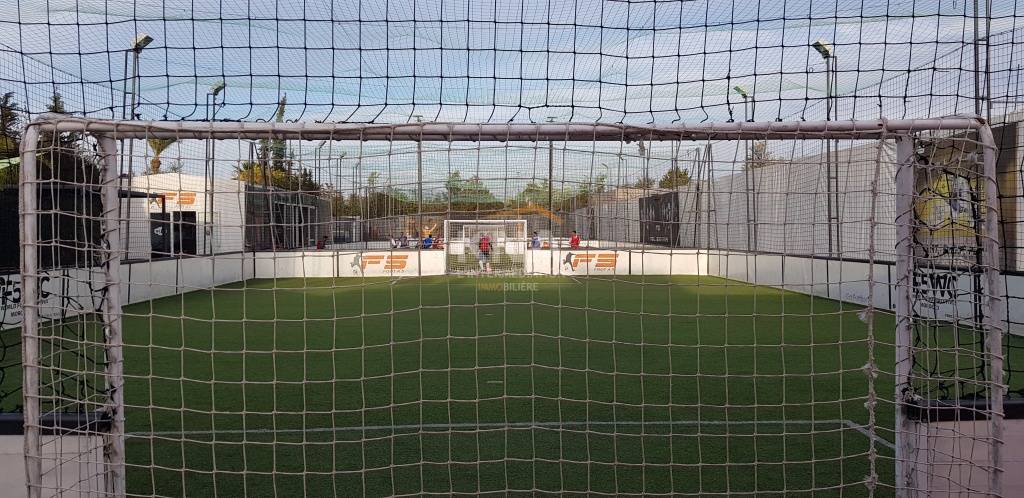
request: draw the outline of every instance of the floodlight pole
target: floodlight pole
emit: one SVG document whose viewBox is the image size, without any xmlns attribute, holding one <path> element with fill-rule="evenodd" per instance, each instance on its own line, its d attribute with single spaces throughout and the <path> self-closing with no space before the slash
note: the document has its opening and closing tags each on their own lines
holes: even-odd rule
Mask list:
<svg viewBox="0 0 1024 498">
<path fill-rule="evenodd" d="M 833 231 L 833 226 L 832 222 L 834 206 L 833 207 L 832 177 L 832 168 L 831 141 L 826 139 L 825 144 L 826 181 L 827 183 L 826 191 L 828 237 L 827 246 L 829 256 L 834 256 Z M 831 61 L 829 55 L 823 55 L 825 64 L 826 84 L 826 121 L 831 121 L 832 117 L 832 82 Z"/>
<path fill-rule="evenodd" d="M 318 145 L 315 151 L 314 163 L 315 173 L 314 180 L 317 184 L 321 184 L 321 167 L 320 165 L 323 158 L 322 148 L 326 145 L 327 141 L 323 139 Z"/>
<path fill-rule="evenodd" d="M 208 256 L 213 254 L 213 239 L 214 196 L 213 192 L 215 180 L 215 140 L 209 140 L 206 152 L 206 171 L 204 176 L 206 204 L 204 216 L 206 218 L 204 226 L 204 239 L 206 243 L 207 252 Z M 207 104 L 206 108 L 207 116 L 207 121 L 215 121 L 217 110 L 217 96 L 225 87 L 224 81 L 220 81 L 213 84 L 207 94 Z"/>
<path fill-rule="evenodd" d="M 423 188 L 423 143 L 421 139 L 417 144 L 416 160 L 417 162 L 417 213 L 418 219 L 417 223 L 422 230 L 423 225 L 422 221 Z"/>
<path fill-rule="evenodd" d="M 838 223 L 833 223 L 839 219 L 836 211 L 838 207 L 838 173 L 832 157 L 833 141 L 825 139 L 826 192 L 828 237 L 827 246 L 829 256 L 835 256 L 838 248 L 841 252 Z M 835 84 L 834 79 L 838 70 L 837 59 L 831 45 L 823 40 L 819 40 L 812 44 L 813 48 L 821 55 L 825 63 L 826 87 L 826 123 L 833 119 L 833 96 Z M 834 146 L 838 153 L 838 141 Z"/>
<path fill-rule="evenodd" d="M 554 161 L 553 156 L 553 140 L 548 140 L 548 197 L 549 243 L 554 250 L 553 225 L 553 218 L 554 214 L 553 205 L 553 165 Z M 555 118 L 550 116 L 545 120 L 549 123 L 553 123 Z"/>
<path fill-rule="evenodd" d="M 747 240 L 747 252 L 756 251 L 757 247 L 756 214 L 756 204 L 754 174 L 751 153 L 751 144 L 749 140 L 743 140 L 744 152 L 744 179 L 746 183 L 745 188 L 746 224 Z M 743 122 L 749 122 L 748 109 L 748 103 L 749 95 L 743 87 L 738 85 L 733 88 L 743 98 Z"/>
<path fill-rule="evenodd" d="M 834 139 L 831 144 L 831 154 L 835 156 L 834 158 L 830 157 L 829 162 L 831 169 L 831 179 L 834 183 L 832 187 L 833 205 L 833 212 L 831 213 L 835 219 L 834 225 L 830 223 L 834 230 L 835 234 L 836 251 L 842 252 L 841 238 L 842 224 L 840 221 L 840 213 L 838 212 L 840 208 L 839 179 L 838 169 L 839 165 L 839 139 Z M 834 54 L 830 57 L 832 65 L 830 71 L 831 82 L 829 86 L 831 94 L 830 100 L 832 101 L 832 114 L 834 119 L 838 120 L 838 104 L 837 100 L 838 92 L 838 57 Z"/>
<path fill-rule="evenodd" d="M 137 103 L 138 81 L 141 51 L 153 41 L 152 37 L 144 33 L 138 33 L 130 50 L 132 54 L 131 85 L 131 95 L 129 103 L 129 115 L 128 120 L 135 120 L 137 116 Z M 118 183 L 120 188 L 124 187 L 121 172 L 126 169 L 129 190 L 133 184 L 134 140 L 127 140 L 128 153 L 124 155 L 124 144 L 121 145 L 121 158 L 122 164 L 117 165 L 118 169 Z M 130 258 L 129 253 L 131 245 L 130 227 L 133 223 L 127 222 L 125 230 L 125 255 Z M 123 219 L 131 219 L 131 200 L 130 195 L 127 201 L 128 212 L 126 217 L 121 203 L 118 203 L 118 216 Z M 129 284 L 126 297 L 131 298 L 131 287 Z M 127 159 L 127 169 L 122 163 Z M 129 268 L 129 281 L 131 274 L 131 268 Z"/>
<path fill-rule="evenodd" d="M 136 99 L 139 64 L 139 59 L 141 51 L 144 46 L 140 47 L 137 42 L 130 51 L 132 55 L 131 84 L 131 90 L 127 120 L 135 120 L 137 116 L 136 111 L 137 99 Z M 128 140 L 126 144 L 122 143 L 121 147 L 122 151 L 121 164 L 119 167 L 119 178 L 122 170 L 127 170 L 127 187 L 131 189 L 133 185 L 134 140 Z M 127 204 L 127 217 L 122 211 L 123 208 L 119 205 L 118 211 L 121 218 L 131 218 L 131 198 L 129 197 Z M 130 250 L 131 245 L 130 230 L 132 223 L 128 222 L 126 225 L 126 251 Z M 123 153 L 125 144 L 128 149 L 126 155 Z M 124 187 L 123 180 L 119 179 L 119 184 Z M 122 164 L 127 161 L 127 168 Z M 130 288 L 129 286 L 128 295 L 130 300 Z"/>
<path fill-rule="evenodd" d="M 133 42 L 132 48 L 127 51 L 132 53 L 131 84 L 131 89 L 127 120 L 133 120 L 137 119 L 137 107 L 138 103 L 137 94 L 139 85 L 138 82 L 140 63 L 140 53 L 153 41 L 152 37 L 144 33 L 138 33 Z M 129 182 L 132 177 L 133 163 L 133 141 L 128 141 L 128 164 L 127 171 L 129 178 Z"/>
<path fill-rule="evenodd" d="M 975 95 L 975 113 L 978 117 L 982 115 L 982 101 L 985 97 L 983 96 L 980 69 L 980 64 L 979 32 L 980 34 L 979 20 L 980 12 L 978 0 L 973 0 L 973 54 L 973 75 Z"/>
</svg>

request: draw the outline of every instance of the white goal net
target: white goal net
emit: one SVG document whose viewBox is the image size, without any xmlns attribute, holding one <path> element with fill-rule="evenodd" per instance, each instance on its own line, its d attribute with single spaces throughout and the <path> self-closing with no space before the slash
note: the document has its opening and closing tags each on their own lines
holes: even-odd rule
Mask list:
<svg viewBox="0 0 1024 498">
<path fill-rule="evenodd" d="M 525 255 L 529 241 L 527 237 L 526 220 L 444 220 L 444 232 L 447 269 L 449 273 L 495 272 L 503 274 L 522 273 Z M 487 246 L 485 250 L 480 247 L 483 242 Z"/>
<path fill-rule="evenodd" d="M 25 444 L 31 495 L 253 496 L 434 495 L 890 496 L 978 490 L 998 495 L 1009 460 L 1002 444 L 1005 316 L 992 136 L 981 120 L 749 122 L 646 126 L 563 123 L 358 125 L 320 123 L 130 122 L 51 116 L 31 124 L 24 135 L 20 180 Z M 122 177 L 124 165 L 153 159 L 143 143 L 174 138 L 161 160 L 182 162 L 184 171 Z M 531 244 L 536 229 L 559 244 Z M 488 239 L 490 256 L 479 256 L 482 238 Z M 56 154 L 71 154 L 63 170 Z"/>
</svg>

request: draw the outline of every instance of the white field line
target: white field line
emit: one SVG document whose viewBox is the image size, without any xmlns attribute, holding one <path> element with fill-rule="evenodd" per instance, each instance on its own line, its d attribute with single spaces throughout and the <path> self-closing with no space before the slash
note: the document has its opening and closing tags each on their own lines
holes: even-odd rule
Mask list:
<svg viewBox="0 0 1024 498">
<path fill-rule="evenodd" d="M 192 436 L 204 435 L 316 433 L 333 433 L 378 432 L 382 431 L 393 432 L 443 432 L 449 430 L 484 429 L 559 428 L 666 426 L 739 426 L 776 425 L 841 425 L 860 433 L 891 450 L 895 450 L 895 445 L 887 440 L 877 435 L 872 435 L 864 426 L 847 419 L 824 419 L 820 420 L 713 420 L 705 421 L 689 420 L 667 421 L 593 421 L 527 422 L 434 423 L 420 424 L 326 427 L 319 427 L 295 429 L 241 429 L 133 432 L 125 433 L 129 437 Z"/>
</svg>

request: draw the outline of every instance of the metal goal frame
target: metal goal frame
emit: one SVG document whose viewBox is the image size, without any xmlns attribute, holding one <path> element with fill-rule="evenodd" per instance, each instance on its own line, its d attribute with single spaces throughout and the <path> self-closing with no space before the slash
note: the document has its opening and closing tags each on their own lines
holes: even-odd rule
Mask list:
<svg viewBox="0 0 1024 498">
<path fill-rule="evenodd" d="M 984 295 L 984 324 L 991 390 L 989 402 L 985 409 L 993 441 L 989 457 L 994 469 L 990 474 L 990 490 L 999 494 L 1004 391 L 1002 350 L 1006 311 L 1004 283 L 999 270 L 999 203 L 995 179 L 997 150 L 989 125 L 981 118 L 959 117 L 907 120 L 775 122 L 749 122 L 641 125 L 598 123 L 491 124 L 449 123 L 419 123 L 397 124 L 114 121 L 45 114 L 26 126 L 21 146 L 20 208 L 21 270 L 23 281 L 23 370 L 25 455 L 29 497 L 42 496 L 44 471 L 40 437 L 48 429 L 40 401 L 40 263 L 35 245 L 39 241 L 37 152 L 41 135 L 72 131 L 95 139 L 102 168 L 102 257 L 98 265 L 102 275 L 100 314 L 105 340 L 106 401 L 103 416 L 110 420 L 109 429 L 103 435 L 103 478 L 108 495 L 125 495 L 125 432 L 122 321 L 119 269 L 123 255 L 119 234 L 119 140 L 152 138 L 401 141 L 623 141 L 686 141 L 833 139 L 895 140 L 897 147 L 897 230 L 895 295 L 896 299 L 896 392 L 893 401 L 896 411 L 896 486 L 901 495 L 910 495 L 917 486 L 911 456 L 915 421 L 905 414 L 914 402 L 903 395 L 911 377 L 912 330 L 917 319 L 913 310 L 914 242 L 913 231 L 914 173 L 918 165 L 914 149 L 914 135 L 927 132 L 970 133 L 982 147 L 985 206 L 981 275 L 988 292 Z M 867 374 L 878 371 L 878 364 L 865 365 Z M 867 317 L 874 311 L 869 304 Z"/>
</svg>

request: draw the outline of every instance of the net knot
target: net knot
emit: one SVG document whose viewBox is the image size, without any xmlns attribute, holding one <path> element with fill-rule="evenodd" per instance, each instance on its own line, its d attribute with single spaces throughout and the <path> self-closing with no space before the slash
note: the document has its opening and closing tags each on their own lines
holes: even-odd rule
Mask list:
<svg viewBox="0 0 1024 498">
<path fill-rule="evenodd" d="M 873 361 L 869 361 L 862 366 L 861 369 L 865 375 L 872 379 L 877 379 L 878 375 L 878 370 L 876 365 Z"/>
<path fill-rule="evenodd" d="M 878 475 L 873 473 L 864 477 L 864 484 L 868 490 L 873 490 L 877 488 L 878 482 Z"/>
</svg>

